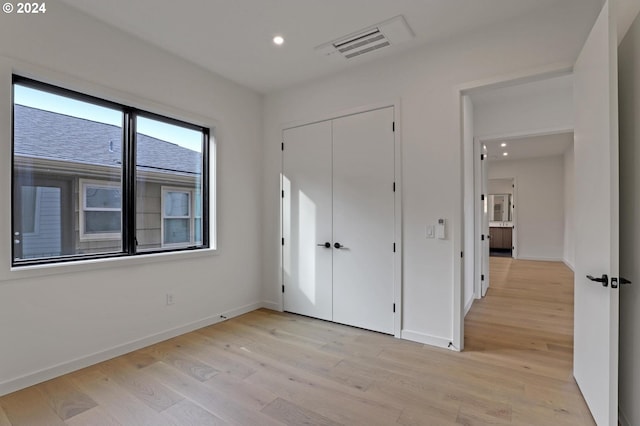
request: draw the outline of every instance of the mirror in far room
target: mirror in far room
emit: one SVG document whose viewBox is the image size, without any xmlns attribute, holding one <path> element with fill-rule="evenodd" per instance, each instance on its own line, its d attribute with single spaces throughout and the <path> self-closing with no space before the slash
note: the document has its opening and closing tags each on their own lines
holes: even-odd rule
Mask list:
<svg viewBox="0 0 640 426">
<path fill-rule="evenodd" d="M 512 219 L 511 209 L 512 201 L 512 194 L 490 194 L 488 198 L 489 202 L 489 220 L 492 222 L 510 222 Z"/>
</svg>

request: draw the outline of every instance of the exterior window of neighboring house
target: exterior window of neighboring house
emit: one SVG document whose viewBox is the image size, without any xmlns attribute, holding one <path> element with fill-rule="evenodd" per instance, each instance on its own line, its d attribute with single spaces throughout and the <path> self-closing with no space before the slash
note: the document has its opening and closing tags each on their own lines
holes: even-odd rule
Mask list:
<svg viewBox="0 0 640 426">
<path fill-rule="evenodd" d="M 122 228 L 121 217 L 122 204 L 121 187 L 114 183 L 80 179 L 80 206 L 82 206 L 79 217 L 80 227 L 80 240 L 93 240 L 116 239 L 120 238 Z"/>
<path fill-rule="evenodd" d="M 160 251 L 191 250 L 211 247 L 209 230 L 212 225 L 209 215 L 209 129 L 204 127 L 20 77 L 14 76 L 13 81 L 12 266 L 21 266 L 98 258 L 130 256 Z"/>
<path fill-rule="evenodd" d="M 162 196 L 162 206 L 163 217 L 162 224 L 163 228 L 162 235 L 163 239 L 162 242 L 163 246 L 178 245 L 188 245 L 193 244 L 198 241 L 200 230 L 199 231 L 200 223 L 196 222 L 195 211 L 193 204 L 193 191 L 177 188 L 163 187 Z"/>
</svg>

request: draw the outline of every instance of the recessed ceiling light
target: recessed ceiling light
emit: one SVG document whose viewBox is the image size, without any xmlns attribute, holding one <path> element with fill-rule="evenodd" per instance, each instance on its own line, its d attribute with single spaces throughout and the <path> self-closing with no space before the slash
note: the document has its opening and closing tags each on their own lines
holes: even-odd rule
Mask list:
<svg viewBox="0 0 640 426">
<path fill-rule="evenodd" d="M 501 147 L 506 147 L 507 145 L 507 144 L 503 142 L 502 144 L 501 142 Z"/>
<path fill-rule="evenodd" d="M 284 42 L 284 38 L 281 36 L 275 36 L 273 39 L 273 43 L 279 46 L 283 44 Z"/>
<path fill-rule="evenodd" d="M 508 152 L 503 152 L 503 156 L 508 156 Z"/>
</svg>

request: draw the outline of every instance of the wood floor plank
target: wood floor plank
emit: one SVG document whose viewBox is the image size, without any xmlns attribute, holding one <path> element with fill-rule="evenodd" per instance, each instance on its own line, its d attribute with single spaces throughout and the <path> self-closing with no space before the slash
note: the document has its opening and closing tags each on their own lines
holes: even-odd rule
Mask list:
<svg viewBox="0 0 640 426">
<path fill-rule="evenodd" d="M 94 369 L 81 375 L 75 375 L 71 380 L 81 389 L 95 400 L 99 405 L 106 412 L 122 425 L 126 426 L 130 425 L 159 426 L 180 425 L 164 417 L 155 410 L 134 396 L 114 381 L 108 377 L 98 369 Z"/>
<path fill-rule="evenodd" d="M 0 426 L 11 426 L 11 424 L 5 413 L 3 408 L 0 405 Z"/>
<path fill-rule="evenodd" d="M 182 346 L 173 339 L 170 340 L 160 343 L 141 350 L 144 353 L 150 354 L 154 358 L 161 360 L 171 365 L 198 380 L 203 382 L 208 380 L 220 372 L 212 367 L 187 354 L 182 350 Z"/>
<path fill-rule="evenodd" d="M 163 414 L 167 415 L 173 419 L 178 424 L 182 426 L 225 426 L 230 424 L 223 420 L 199 406 L 188 400 L 183 400 L 173 405 L 163 412 Z"/>
<path fill-rule="evenodd" d="M 261 410 L 262 412 L 287 425 L 294 426 L 304 425 L 315 426 L 338 426 L 343 425 L 325 417 L 320 415 L 310 410 L 290 402 L 281 398 L 277 398 Z"/>
<path fill-rule="evenodd" d="M 260 412 L 252 409 L 253 403 L 244 399 L 239 400 L 230 397 L 223 392 L 207 385 L 160 361 L 146 368 L 151 373 L 169 387 L 185 396 L 185 398 L 193 401 L 218 417 L 233 425 L 262 425 L 266 426 L 277 425 L 282 425 L 282 423 L 274 420 Z"/>
<path fill-rule="evenodd" d="M 37 425 L 44 424 L 52 426 L 64 425 L 63 421 L 53 410 L 38 390 L 34 386 L 5 396 L 0 399 L 0 406 L 4 411 L 10 423 L 15 426 L 22 425 Z"/>
<path fill-rule="evenodd" d="M 116 420 L 111 414 L 107 412 L 100 406 L 97 406 L 93 408 L 83 412 L 65 421 L 67 426 L 126 426 Z"/>
<path fill-rule="evenodd" d="M 51 407 L 62 420 L 66 420 L 99 405 L 87 395 L 79 390 L 68 378 L 64 377 L 59 378 L 47 381 L 35 386 L 41 393 L 44 399 L 48 402 Z"/>
<path fill-rule="evenodd" d="M 194 333 L 190 333 L 173 339 L 185 352 L 222 373 L 228 374 L 242 379 L 254 373 L 255 370 L 243 363 L 236 357 L 229 356 L 225 351 L 219 348 L 210 338 Z"/>
<path fill-rule="evenodd" d="M 104 362 L 99 365 L 100 370 L 109 378 L 128 391 L 149 406 L 159 412 L 164 410 L 184 398 L 161 384 L 157 379 L 152 376 L 144 374 L 143 369 L 136 369 L 122 359 L 117 358 Z"/>
</svg>

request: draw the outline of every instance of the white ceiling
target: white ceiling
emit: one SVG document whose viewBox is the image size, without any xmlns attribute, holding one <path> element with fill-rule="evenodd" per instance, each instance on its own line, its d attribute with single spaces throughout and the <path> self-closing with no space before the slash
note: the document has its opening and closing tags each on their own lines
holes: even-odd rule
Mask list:
<svg viewBox="0 0 640 426">
<path fill-rule="evenodd" d="M 573 7 L 584 15 L 588 20 L 601 0 L 180 0 L 61 0 L 65 3 L 118 28 L 241 84 L 264 93 L 283 88 L 347 68 L 377 58 L 381 58 L 460 34 L 495 25 L 500 22 L 524 16 L 542 8 Z M 416 36 L 412 41 L 386 48 L 352 60 L 335 60 L 320 56 L 313 51 L 316 46 L 398 15 L 403 15 Z M 270 42 L 275 34 L 282 34 L 286 41 L 280 48 Z"/>
<path fill-rule="evenodd" d="M 573 132 L 564 133 L 540 136 L 535 136 L 513 139 L 488 141 L 483 144 L 487 147 L 488 161 L 495 161 L 518 160 L 541 157 L 558 156 L 564 154 L 573 142 Z M 501 143 L 506 143 L 507 147 L 501 147 Z M 507 152 L 509 156 L 503 156 L 503 152 Z"/>
</svg>

